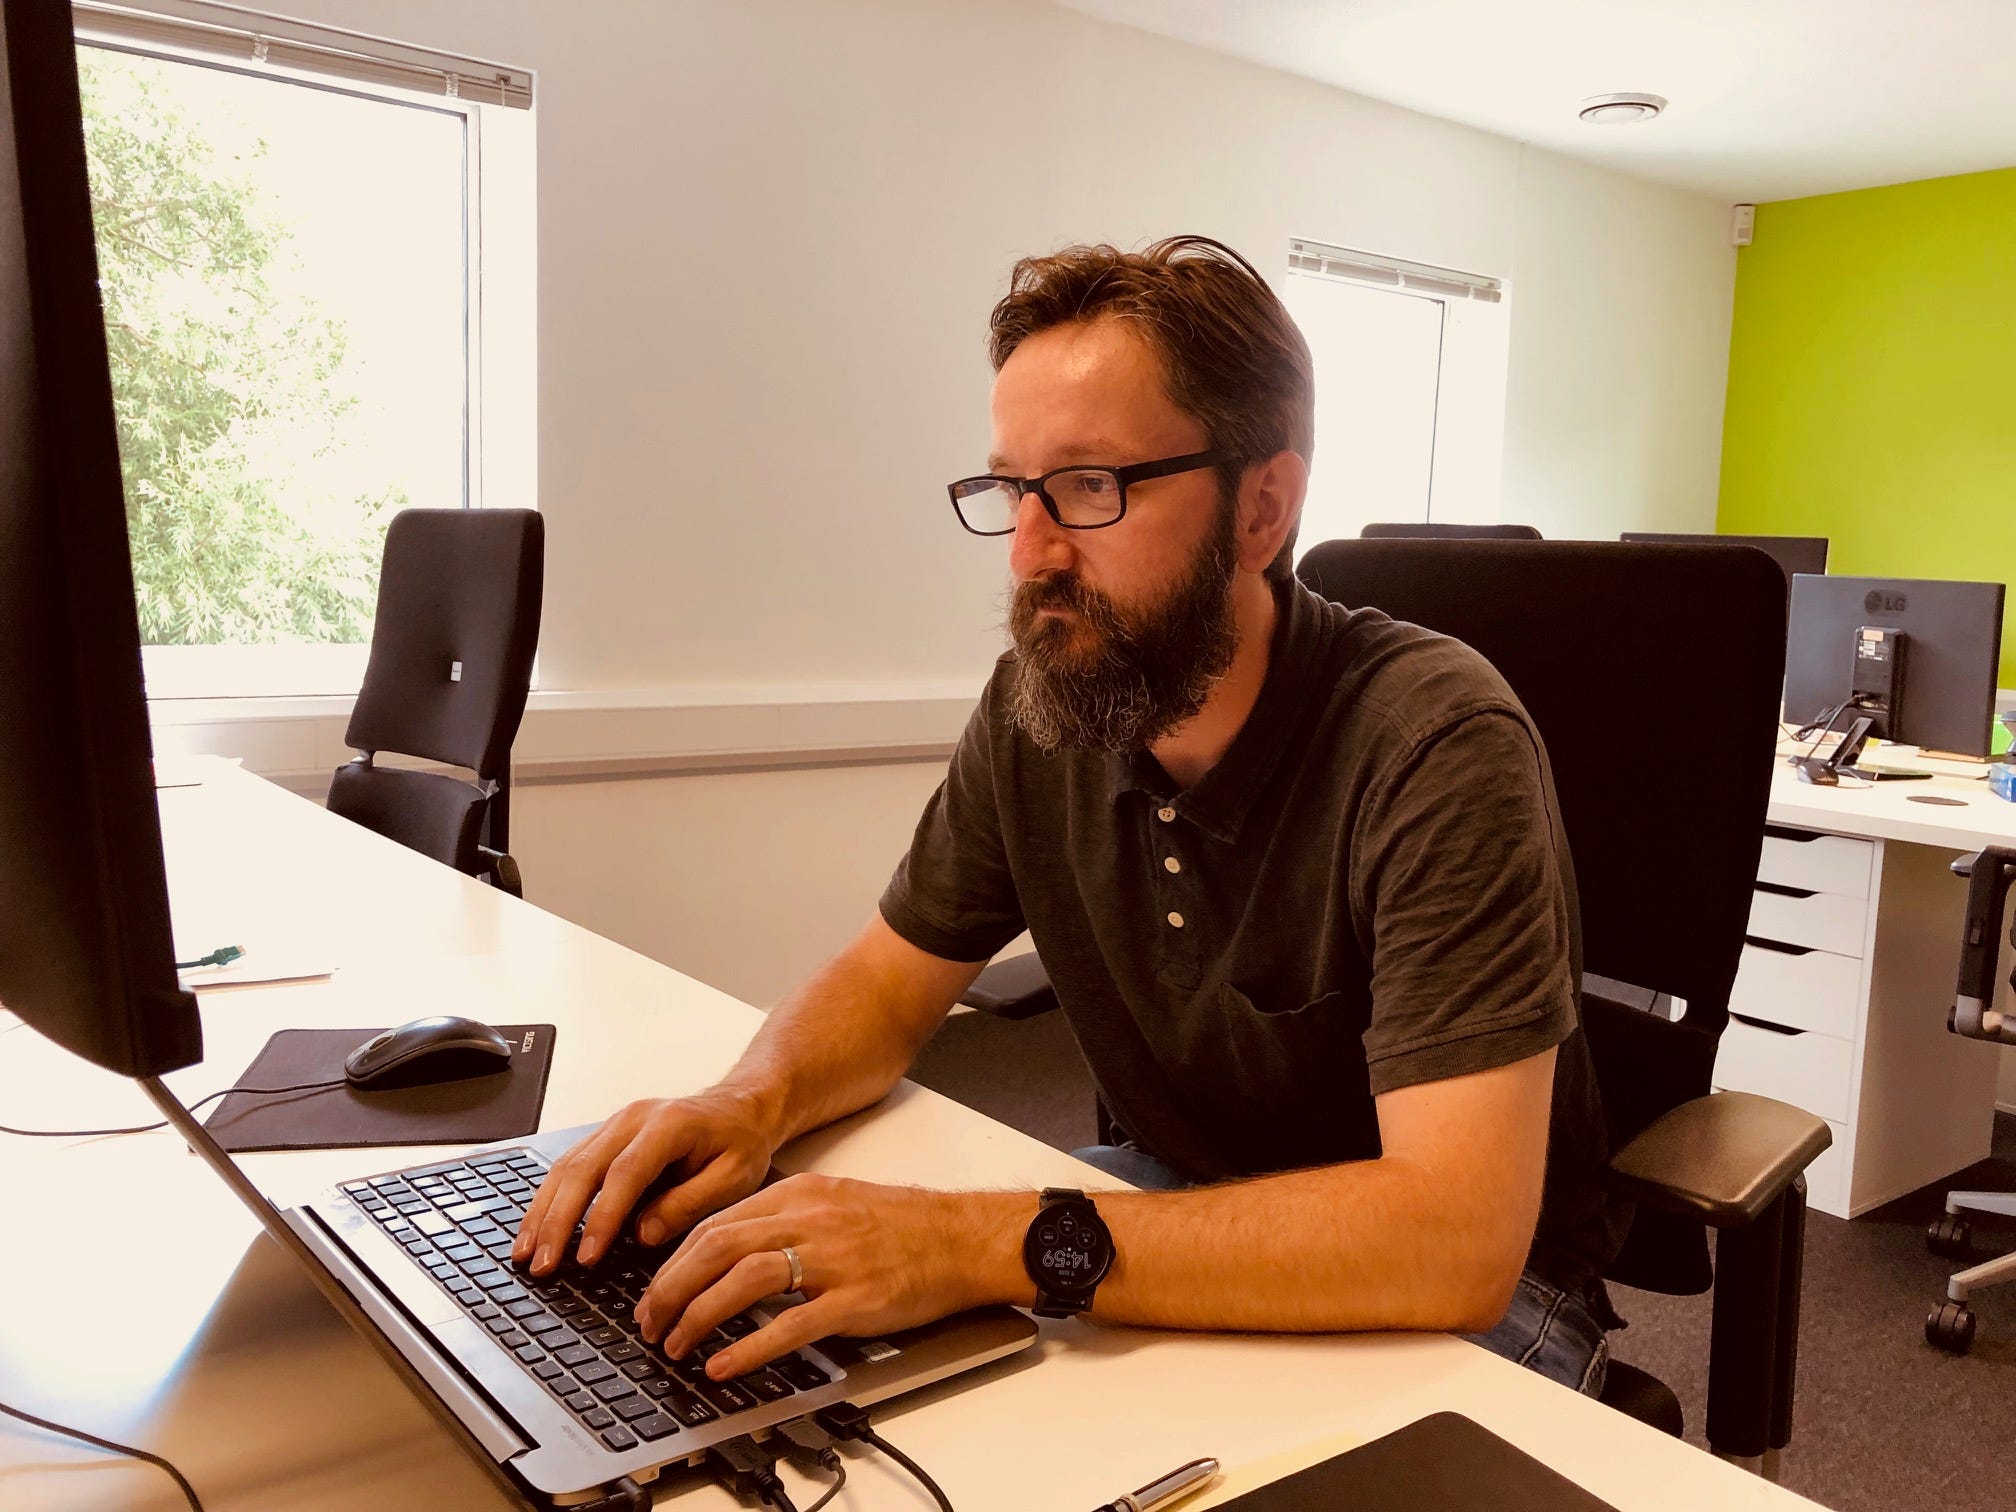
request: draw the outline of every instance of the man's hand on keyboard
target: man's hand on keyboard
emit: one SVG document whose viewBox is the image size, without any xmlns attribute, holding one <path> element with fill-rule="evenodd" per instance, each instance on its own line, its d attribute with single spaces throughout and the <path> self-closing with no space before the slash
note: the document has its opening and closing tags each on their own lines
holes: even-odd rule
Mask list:
<svg viewBox="0 0 2016 1512">
<path fill-rule="evenodd" d="M 512 1249 L 513 1263 L 529 1263 L 534 1275 L 546 1275 L 562 1262 L 577 1221 L 584 1228 L 576 1258 L 590 1265 L 609 1249 L 639 1198 L 668 1169 L 681 1179 L 637 1214 L 637 1236 L 647 1244 L 659 1244 L 688 1229 L 703 1216 L 755 1192 L 767 1172 L 774 1146 L 747 1105 L 733 1094 L 717 1089 L 689 1098 L 642 1100 L 629 1104 L 555 1162 L 522 1221 Z"/>
<path fill-rule="evenodd" d="M 789 1286 L 791 1267 L 785 1245 L 798 1256 L 805 1304 L 785 1309 L 773 1322 L 714 1354 L 705 1369 L 716 1381 L 740 1376 L 794 1349 L 832 1335 L 872 1335 L 912 1327 L 988 1301 L 1015 1299 L 1029 1287 L 1020 1263 L 1020 1239 L 1037 1205 L 1034 1193 L 951 1193 L 800 1174 L 776 1183 L 699 1223 L 660 1269 L 635 1311 L 642 1335 L 677 1360 L 723 1321 Z"/>
</svg>

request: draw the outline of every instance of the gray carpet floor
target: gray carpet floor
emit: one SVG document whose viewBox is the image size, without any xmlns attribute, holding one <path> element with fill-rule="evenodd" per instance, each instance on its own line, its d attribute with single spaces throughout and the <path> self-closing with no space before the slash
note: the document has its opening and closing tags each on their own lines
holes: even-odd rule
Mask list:
<svg viewBox="0 0 2016 1512">
<path fill-rule="evenodd" d="M 1924 1225 L 1941 1211 L 1946 1187 L 2016 1190 L 2016 1118 L 1998 1114 L 1994 1157 L 1952 1179 L 1850 1222 L 1819 1214 L 1810 1215 L 1803 1283 L 1801 1351 L 1794 1437 L 1782 1468 L 1785 1485 L 1839 1512 L 1937 1508 L 1939 1512 L 2005 1512 L 2016 1505 L 2016 1283 L 1975 1298 L 1979 1335 L 1970 1355 L 1954 1358 L 1925 1344 L 1921 1324 L 1955 1264 L 1927 1253 Z M 912 1073 L 916 1080 L 1064 1150 L 1093 1142 L 1092 1090 L 1082 1060 L 1058 1014 L 1014 1025 L 975 1013 L 954 1016 L 926 1048 Z M 1691 1441 L 1702 1443 L 1710 1315 L 1708 1298 L 1673 1298 L 1618 1288 L 1616 1301 L 1632 1326 L 1612 1338 L 1616 1354 L 1664 1379 L 1682 1400 Z M 1977 1247 L 2016 1248 L 2016 1224 L 1992 1219 L 1976 1222 Z"/>
</svg>

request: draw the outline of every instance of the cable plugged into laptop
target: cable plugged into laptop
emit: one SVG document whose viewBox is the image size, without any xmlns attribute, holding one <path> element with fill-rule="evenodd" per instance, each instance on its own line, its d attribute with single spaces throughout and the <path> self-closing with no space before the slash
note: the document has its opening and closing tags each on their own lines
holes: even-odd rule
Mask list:
<svg viewBox="0 0 2016 1512">
<path fill-rule="evenodd" d="M 773 1469 L 781 1453 L 774 1445 L 759 1443 L 747 1434 L 712 1445 L 707 1452 L 717 1479 L 739 1498 L 775 1508 L 780 1512 L 798 1512 L 794 1504 Z"/>
<path fill-rule="evenodd" d="M 867 1412 L 854 1404 L 843 1402 L 814 1412 L 813 1421 L 836 1440 L 865 1442 L 894 1461 L 909 1473 L 931 1496 L 941 1512 L 954 1512 L 952 1505 L 942 1489 L 916 1462 L 873 1430 Z"/>
</svg>

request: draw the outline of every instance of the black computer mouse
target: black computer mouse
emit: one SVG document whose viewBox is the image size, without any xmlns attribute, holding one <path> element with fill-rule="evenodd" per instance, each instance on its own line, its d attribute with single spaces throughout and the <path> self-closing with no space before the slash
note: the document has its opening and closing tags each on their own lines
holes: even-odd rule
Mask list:
<svg viewBox="0 0 2016 1512">
<path fill-rule="evenodd" d="M 350 1085 L 370 1090 L 412 1087 L 477 1077 L 508 1070 L 511 1054 L 509 1042 L 495 1029 L 466 1017 L 441 1015 L 422 1018 L 379 1033 L 356 1048 L 345 1060 L 345 1076 Z"/>
</svg>

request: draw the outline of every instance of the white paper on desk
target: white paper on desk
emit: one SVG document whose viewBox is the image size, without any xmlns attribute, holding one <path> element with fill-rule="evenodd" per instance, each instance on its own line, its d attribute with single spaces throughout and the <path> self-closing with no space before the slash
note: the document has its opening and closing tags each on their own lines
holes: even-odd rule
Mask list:
<svg viewBox="0 0 2016 1512">
<path fill-rule="evenodd" d="M 177 973 L 181 986 L 191 991 L 220 987 L 279 983 L 331 977 L 338 968 L 324 959 L 281 952 L 248 951 L 227 965 L 186 968 Z"/>
</svg>

